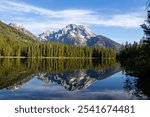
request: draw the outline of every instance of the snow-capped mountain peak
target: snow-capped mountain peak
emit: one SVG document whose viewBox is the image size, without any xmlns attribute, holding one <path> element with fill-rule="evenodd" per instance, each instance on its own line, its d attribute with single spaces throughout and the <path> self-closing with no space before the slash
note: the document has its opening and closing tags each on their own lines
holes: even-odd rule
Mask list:
<svg viewBox="0 0 150 117">
<path fill-rule="evenodd" d="M 66 31 L 80 35 L 81 35 L 88 38 L 88 37 L 92 37 L 96 36 L 96 34 L 90 30 L 90 29 L 86 27 L 81 25 L 70 24 L 68 25 L 62 30 Z"/>
<path fill-rule="evenodd" d="M 54 32 L 52 33 L 48 32 L 50 33 L 45 33 L 45 32 L 39 35 L 39 40 L 42 41 L 50 41 L 61 42 L 66 44 L 81 45 L 86 45 L 87 40 L 91 38 L 91 37 L 95 37 L 96 35 L 96 34 L 86 27 L 85 27 L 81 25 L 70 24 L 68 25 L 64 28 L 62 30 L 58 30 L 60 31 L 54 33 Z"/>
<path fill-rule="evenodd" d="M 43 42 L 45 42 L 51 39 L 52 34 L 53 36 L 54 31 L 46 30 L 46 31 L 39 35 L 38 39 Z"/>
</svg>

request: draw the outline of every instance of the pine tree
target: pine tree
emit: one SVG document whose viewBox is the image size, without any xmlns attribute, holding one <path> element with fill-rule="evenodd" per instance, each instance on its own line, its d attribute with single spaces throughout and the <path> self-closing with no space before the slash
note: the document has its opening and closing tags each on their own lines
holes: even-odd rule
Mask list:
<svg viewBox="0 0 150 117">
<path fill-rule="evenodd" d="M 150 57 L 150 3 L 149 1 L 147 8 L 147 18 L 144 24 L 140 26 L 142 27 L 145 34 L 145 38 L 143 40 L 143 46 L 142 44 L 143 53 L 145 53 L 145 57 Z"/>
</svg>

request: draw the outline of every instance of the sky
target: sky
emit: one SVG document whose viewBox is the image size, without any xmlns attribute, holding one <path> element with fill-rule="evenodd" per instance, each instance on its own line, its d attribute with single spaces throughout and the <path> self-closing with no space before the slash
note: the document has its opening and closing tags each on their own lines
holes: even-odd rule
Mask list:
<svg viewBox="0 0 150 117">
<path fill-rule="evenodd" d="M 138 41 L 144 36 L 143 31 L 139 25 L 143 24 L 146 18 L 146 6 L 147 0 L 0 0 L 0 20 L 8 24 L 12 22 L 17 23 L 23 25 L 26 29 L 30 30 L 33 34 L 38 35 L 42 33 L 47 30 L 56 31 L 65 27 L 66 25 L 71 24 L 84 25 L 90 28 L 94 32 L 99 35 L 103 35 L 110 38 L 115 41 L 121 44 L 127 42 L 133 43 L 134 41 Z"/>
</svg>

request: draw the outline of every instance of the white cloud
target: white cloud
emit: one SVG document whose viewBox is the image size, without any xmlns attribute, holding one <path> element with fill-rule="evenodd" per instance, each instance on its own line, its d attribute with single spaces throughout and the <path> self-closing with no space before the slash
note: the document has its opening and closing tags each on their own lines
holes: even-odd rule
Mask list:
<svg viewBox="0 0 150 117">
<path fill-rule="evenodd" d="M 144 20 L 142 16 L 142 15 L 137 14 L 133 13 L 127 13 L 129 14 L 116 15 L 112 15 L 114 16 L 110 17 L 110 19 L 106 19 L 98 21 L 97 20 L 97 24 L 101 25 L 110 26 L 115 26 L 129 28 L 136 28 L 140 26 L 140 24 L 142 24 Z"/>
<path fill-rule="evenodd" d="M 62 28 L 66 26 L 66 22 L 62 22 L 58 21 L 60 22 L 53 21 L 55 22 L 51 21 L 47 21 L 45 22 L 19 22 L 20 24 L 24 24 L 25 28 L 26 28 L 32 31 L 33 33 L 38 34 L 39 34 L 46 30 L 57 30 Z"/>
<path fill-rule="evenodd" d="M 72 9 L 60 10 L 54 11 L 56 10 L 51 10 L 27 4 L 21 2 L 17 2 L 8 0 L 1 0 L 0 3 L 0 13 L 5 13 L 5 17 L 7 15 L 10 19 L 15 20 L 17 21 L 15 22 L 21 23 L 30 30 L 34 32 L 34 33 L 38 33 L 42 31 L 42 33 L 45 28 L 57 29 L 55 28 L 61 28 L 68 24 L 72 23 L 77 24 L 87 25 L 92 26 L 90 25 L 107 26 L 119 27 L 128 28 L 138 28 L 140 24 L 142 24 L 144 20 L 144 14 L 140 12 L 138 13 L 130 12 L 132 13 L 118 14 L 114 14 L 109 16 L 105 14 L 100 13 L 97 11 L 90 10 L 84 9 Z M 31 21 L 30 21 L 27 19 L 31 19 Z M 18 16 L 17 14 L 18 12 Z"/>
<path fill-rule="evenodd" d="M 88 10 L 81 10 L 75 9 L 71 10 L 73 9 L 63 10 L 57 11 L 45 9 L 43 8 L 41 8 L 34 6 L 23 3 L 20 2 L 20 3 L 13 2 L 9 0 L 1 0 L 0 3 L 1 4 L 0 7 L 2 10 L 13 11 L 27 13 L 31 13 L 35 14 L 42 15 L 49 17 L 62 18 L 72 17 L 81 16 L 87 15 L 92 13 L 94 11 Z"/>
</svg>

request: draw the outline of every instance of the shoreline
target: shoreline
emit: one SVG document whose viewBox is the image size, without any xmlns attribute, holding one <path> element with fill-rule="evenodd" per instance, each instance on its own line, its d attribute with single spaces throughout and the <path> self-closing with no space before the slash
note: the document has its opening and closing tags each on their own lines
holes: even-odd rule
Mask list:
<svg viewBox="0 0 150 117">
<path fill-rule="evenodd" d="M 30 57 L 16 56 L 0 56 L 0 58 L 8 58 L 12 59 L 10 58 L 14 59 L 12 58 L 17 59 L 116 59 L 114 58 L 106 58 L 92 57 Z"/>
</svg>

